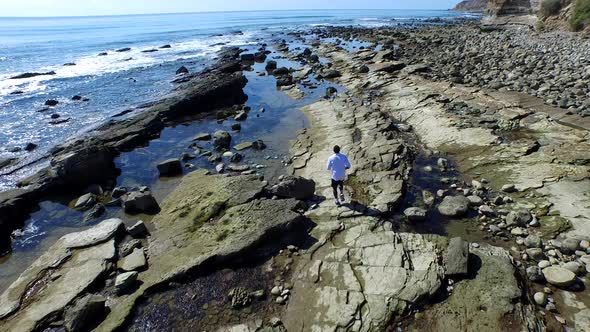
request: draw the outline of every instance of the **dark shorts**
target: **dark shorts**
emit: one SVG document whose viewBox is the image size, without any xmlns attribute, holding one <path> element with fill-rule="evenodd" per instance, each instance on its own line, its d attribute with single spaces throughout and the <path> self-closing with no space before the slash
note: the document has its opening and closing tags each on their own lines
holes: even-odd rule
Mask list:
<svg viewBox="0 0 590 332">
<path fill-rule="evenodd" d="M 338 181 L 333 179 L 332 178 L 331 183 L 332 188 L 336 189 L 338 186 L 342 187 L 344 183 L 344 181 L 342 180 Z"/>
</svg>

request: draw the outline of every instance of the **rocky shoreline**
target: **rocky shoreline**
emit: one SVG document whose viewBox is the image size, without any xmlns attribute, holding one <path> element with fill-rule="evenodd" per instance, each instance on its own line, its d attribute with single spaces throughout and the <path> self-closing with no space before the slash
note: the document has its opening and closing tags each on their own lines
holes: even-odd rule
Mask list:
<svg viewBox="0 0 590 332">
<path fill-rule="evenodd" d="M 184 314 L 200 318 L 177 328 L 225 331 L 415 330 L 558 331 L 573 328 L 585 332 L 590 324 L 589 296 L 586 285 L 590 264 L 590 210 L 584 197 L 590 197 L 590 137 L 586 101 L 589 96 L 585 40 L 575 35 L 538 34 L 519 28 L 485 30 L 471 25 L 409 29 L 324 28 L 278 36 L 272 48 L 262 44 L 256 52 L 244 53 L 234 48 L 223 51 L 219 64 L 202 73 L 183 75 L 170 98 L 144 107 L 142 115 L 103 126 L 87 138 L 58 147 L 52 154 L 52 166 L 23 183 L 28 187 L 2 194 L 0 224 L 11 232 L 21 217 L 44 194 L 102 184 L 125 210 L 149 210 L 154 216 L 147 227 L 142 221 L 125 228 L 121 219 L 108 219 L 91 228 L 62 237 L 0 296 L 0 328 L 8 330 L 110 331 L 140 327 L 143 318 L 160 319 L 155 326 L 167 326 L 172 320 L 139 308 L 148 299 L 177 288 L 192 296 Z M 114 155 L 139 147 L 175 120 L 199 113 L 219 112 L 219 119 L 233 116 L 237 124 L 247 119 L 244 70 L 251 71 L 253 62 L 267 62 L 257 75 L 273 75 L 277 88 L 296 101 L 323 81 L 333 82 L 323 98 L 302 108 L 310 123 L 291 144 L 291 158 L 283 161 L 286 173 L 273 184 L 245 169 L 216 175 L 206 170 L 191 171 L 162 202 L 155 202 L 147 187 L 128 192 L 107 185 L 115 175 Z M 222 288 L 231 290 L 206 301 L 195 289 L 205 278 L 215 288 L 216 273 L 241 265 L 245 256 L 264 263 L 247 267 L 262 279 L 253 290 L 233 279 Z M 346 186 L 348 202 L 340 208 L 331 203 L 331 189 L 324 162 L 338 143 L 354 165 Z M 420 169 L 441 185 L 410 189 L 418 155 L 429 162 Z M 220 153 L 230 149 L 229 132 L 196 135 L 195 139 L 212 139 Z M 413 227 L 429 223 L 443 224 L 444 234 L 410 231 Z M 172 160 L 159 164 L 159 174 L 177 175 L 179 164 Z M 281 58 L 300 64 L 297 69 L 276 65 Z M 93 198 L 87 193 L 75 203 L 83 206 Z M 247 146 L 265 146 L 262 141 Z M 273 60 L 266 61 L 273 48 Z"/>
<path fill-rule="evenodd" d="M 151 139 L 158 136 L 168 123 L 180 118 L 215 111 L 225 112 L 231 114 L 238 110 L 222 110 L 242 103 L 247 99 L 242 90 L 247 81 L 241 72 L 239 60 L 239 49 L 234 48 L 221 51 L 217 64 L 199 74 L 187 74 L 174 82 L 179 85 L 163 100 L 138 107 L 142 112 L 126 120 L 109 122 L 82 137 L 55 147 L 49 157 L 50 165 L 28 178 L 22 180 L 18 183 L 19 188 L 0 193 L 0 233 L 3 237 L 0 241 L 0 251 L 5 251 L 10 248 L 10 235 L 14 229 L 22 227 L 22 221 L 42 197 L 63 193 L 72 194 L 93 185 L 101 185 L 108 189 L 112 186 L 112 180 L 118 175 L 113 161 L 120 152 L 129 151 L 146 143 Z"/>
</svg>

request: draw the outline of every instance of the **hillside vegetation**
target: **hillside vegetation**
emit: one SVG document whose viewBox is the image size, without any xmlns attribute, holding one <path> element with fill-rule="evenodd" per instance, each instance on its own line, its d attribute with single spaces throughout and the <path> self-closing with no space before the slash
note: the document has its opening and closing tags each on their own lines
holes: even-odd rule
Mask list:
<svg viewBox="0 0 590 332">
<path fill-rule="evenodd" d="M 574 30 L 582 30 L 590 25 L 590 0 L 576 0 L 574 6 L 572 15 L 570 19 L 570 24 Z"/>
</svg>

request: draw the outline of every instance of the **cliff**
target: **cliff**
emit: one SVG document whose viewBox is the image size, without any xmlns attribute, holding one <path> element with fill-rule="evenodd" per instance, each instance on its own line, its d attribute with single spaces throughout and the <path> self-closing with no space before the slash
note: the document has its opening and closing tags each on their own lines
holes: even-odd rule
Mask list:
<svg viewBox="0 0 590 332">
<path fill-rule="evenodd" d="M 462 11 L 481 12 L 485 11 L 488 5 L 489 1 L 490 0 L 464 0 L 457 4 L 453 9 L 455 11 Z"/>
<path fill-rule="evenodd" d="M 539 9 L 541 0 L 490 0 L 488 4 L 487 10 L 489 14 L 497 16 L 508 15 L 522 15 L 531 14 Z"/>
</svg>

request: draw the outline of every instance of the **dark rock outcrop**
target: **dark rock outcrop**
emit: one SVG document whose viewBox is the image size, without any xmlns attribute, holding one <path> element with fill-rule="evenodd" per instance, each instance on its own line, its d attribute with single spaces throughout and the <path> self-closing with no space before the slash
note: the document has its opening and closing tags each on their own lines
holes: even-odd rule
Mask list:
<svg viewBox="0 0 590 332">
<path fill-rule="evenodd" d="M 88 326 L 92 322 L 105 314 L 106 306 L 105 307 L 106 299 L 104 296 L 96 294 L 90 294 L 78 300 L 71 306 L 65 309 L 64 318 L 66 330 L 71 332 L 84 331 Z"/>
<path fill-rule="evenodd" d="M 269 190 L 271 194 L 275 195 L 282 198 L 294 198 L 302 200 L 312 198 L 315 192 L 315 181 L 298 176 L 286 176 L 281 182 L 274 186 Z"/>
<path fill-rule="evenodd" d="M 39 76 L 46 76 L 53 75 L 57 74 L 53 71 L 51 71 L 49 72 L 40 73 L 36 72 L 31 72 L 25 73 L 11 77 L 10 79 L 24 79 Z"/>
</svg>

